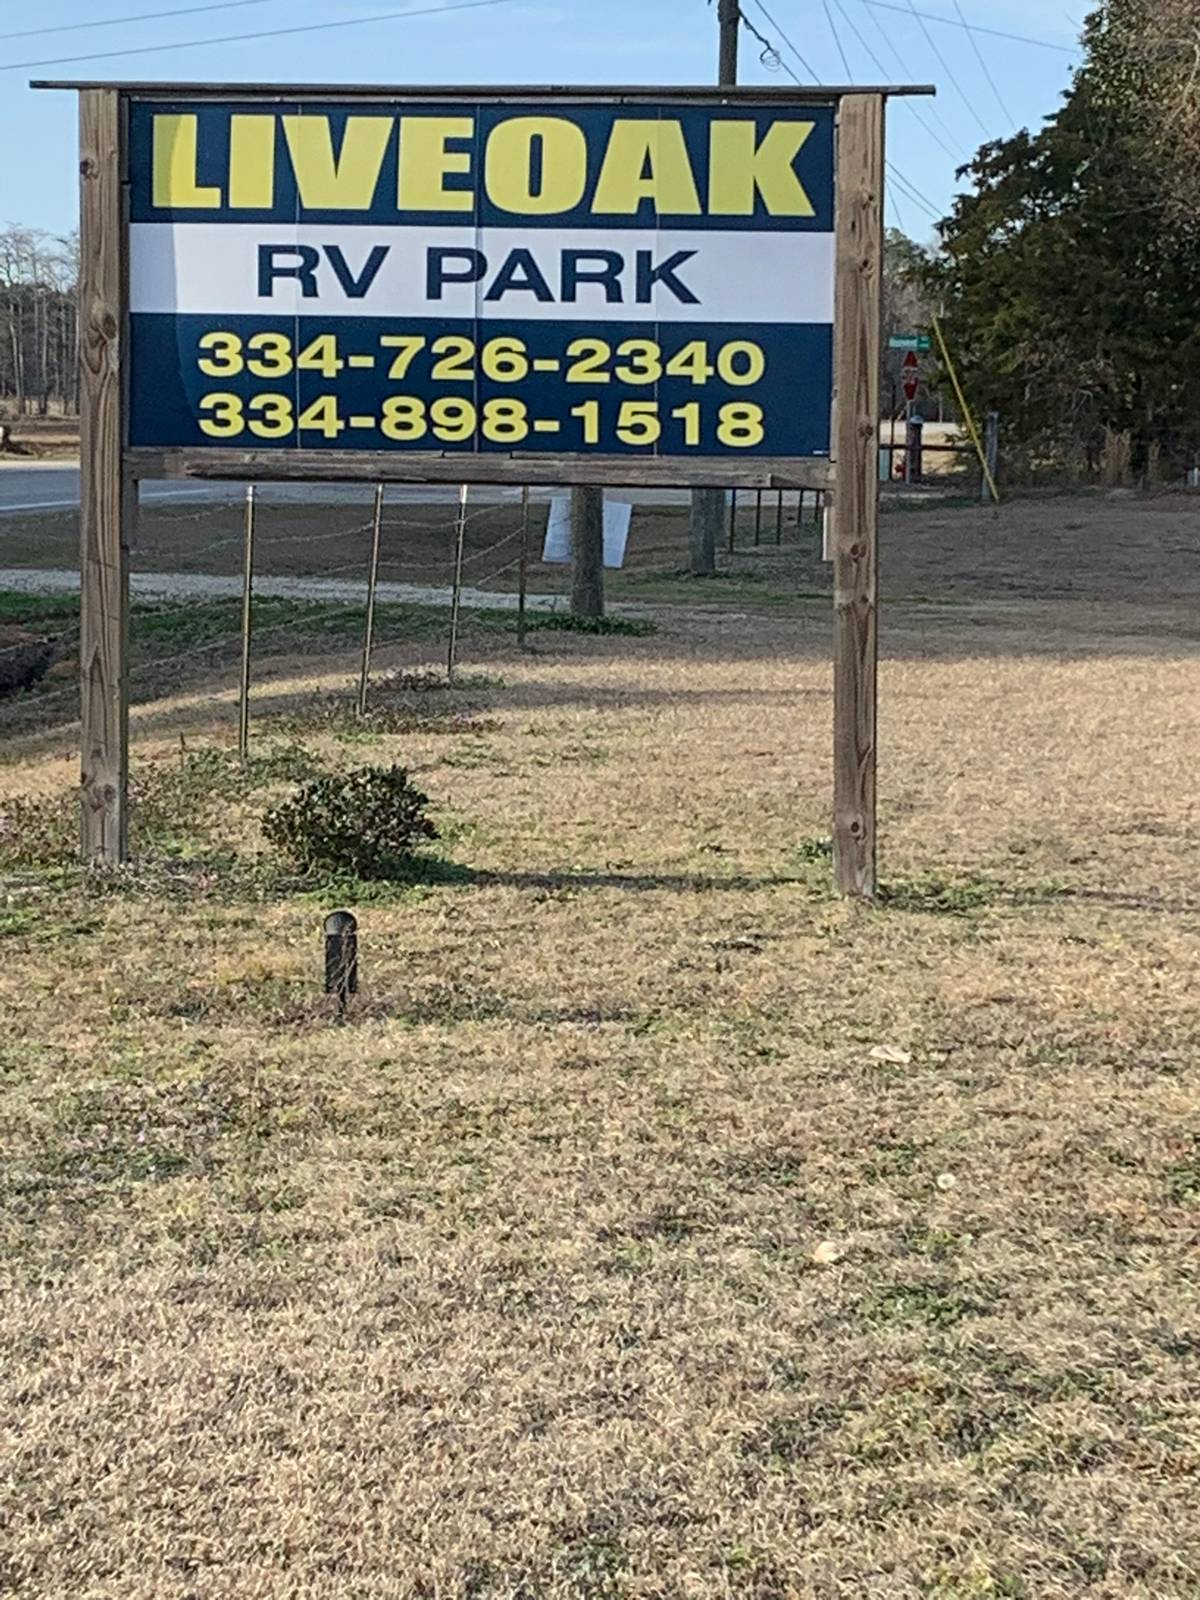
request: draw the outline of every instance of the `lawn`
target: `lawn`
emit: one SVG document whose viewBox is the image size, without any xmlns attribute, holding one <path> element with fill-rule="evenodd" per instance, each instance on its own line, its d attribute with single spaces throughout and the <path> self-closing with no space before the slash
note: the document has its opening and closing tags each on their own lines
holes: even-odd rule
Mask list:
<svg viewBox="0 0 1200 1600">
<path fill-rule="evenodd" d="M 264 612 L 249 764 L 236 761 L 236 604 L 147 609 L 135 614 L 134 871 L 85 880 L 71 864 L 75 762 L 68 682 L 0 708 L 0 1144 L 0 1592 L 37 1600 L 971 1600 L 1196 1600 L 1200 1590 L 1200 826 L 1194 768 L 1200 730 L 1200 545 L 1189 505 L 1051 501 L 995 521 L 969 509 L 887 519 L 881 693 L 882 900 L 871 908 L 838 901 L 829 887 L 830 671 L 826 604 L 785 598 L 798 573 L 773 553 L 723 601 L 710 583 L 692 605 L 673 556 L 638 580 L 656 593 L 652 630 L 590 636 L 539 630 L 518 653 L 508 614 L 467 624 L 457 686 L 443 683 L 445 616 L 404 607 L 387 616 L 370 716 L 351 714 L 359 618 L 353 607 Z M 258 817 L 310 773 L 399 761 L 432 799 L 438 864 L 407 885 L 299 877 L 265 847 Z M 342 1025 L 321 992 L 322 918 L 343 904 L 359 915 L 363 987 Z M 0 618 L 70 626 L 63 603 L 12 599 Z"/>
</svg>

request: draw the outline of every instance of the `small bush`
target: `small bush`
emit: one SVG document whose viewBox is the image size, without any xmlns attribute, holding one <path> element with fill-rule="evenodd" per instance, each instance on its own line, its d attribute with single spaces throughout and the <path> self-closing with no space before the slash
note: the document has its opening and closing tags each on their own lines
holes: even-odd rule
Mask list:
<svg viewBox="0 0 1200 1600">
<path fill-rule="evenodd" d="M 412 872 L 416 847 L 424 840 L 438 837 L 436 828 L 425 812 L 429 798 L 411 784 L 403 767 L 364 767 L 345 774 L 327 774 L 303 785 L 292 798 L 266 812 L 262 825 L 266 839 L 301 869 L 344 872 L 363 879 L 384 879 L 408 876 Z"/>
<path fill-rule="evenodd" d="M 832 839 L 826 836 L 816 836 L 803 839 L 797 845 L 796 852 L 798 859 L 803 862 L 816 862 L 831 859 L 833 851 Z"/>
<path fill-rule="evenodd" d="M 30 689 L 44 677 L 55 660 L 58 647 L 53 639 L 45 637 L 26 637 L 10 642 L 0 641 L 0 695 L 7 695 Z"/>
</svg>

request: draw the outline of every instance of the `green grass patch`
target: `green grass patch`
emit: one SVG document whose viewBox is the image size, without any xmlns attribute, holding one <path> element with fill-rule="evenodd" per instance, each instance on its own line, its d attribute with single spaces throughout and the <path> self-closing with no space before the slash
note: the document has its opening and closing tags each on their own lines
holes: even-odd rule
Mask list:
<svg viewBox="0 0 1200 1600">
<path fill-rule="evenodd" d="M 867 1315 L 873 1321 L 898 1324 L 927 1324 L 939 1328 L 951 1328 L 967 1317 L 985 1313 L 989 1308 L 974 1296 L 961 1291 L 955 1285 L 934 1283 L 894 1284 L 876 1296 L 867 1309 Z"/>
<path fill-rule="evenodd" d="M 1174 1205 L 1200 1205 L 1200 1134 L 1193 1134 L 1190 1154 L 1167 1170 L 1166 1177 L 1167 1194 Z"/>
<path fill-rule="evenodd" d="M 177 760 L 134 763 L 130 783 L 130 828 L 137 851 L 187 860 L 209 854 L 229 814 L 276 785 L 310 779 L 324 769 L 320 758 L 298 745 L 284 744 L 253 754 L 243 763 L 231 749 L 211 747 L 183 751 Z M 79 792 L 73 788 L 38 797 L 0 798 L 0 868 L 42 869 L 69 865 L 78 852 Z"/>
<path fill-rule="evenodd" d="M 131 607 L 130 637 L 131 699 L 141 703 L 234 666 L 241 654 L 241 599 L 218 599 L 137 603 Z M 271 656 L 317 657 L 361 648 L 365 613 L 362 605 L 264 597 L 253 602 L 252 651 L 257 663 Z M 0 729 L 12 733 L 45 727 L 53 704 L 55 717 L 68 721 L 78 715 L 75 674 L 46 677 L 28 690 L 0 701 Z M 78 597 L 0 592 L 0 621 L 62 636 L 61 657 L 69 661 L 78 635 Z M 376 608 L 375 639 L 377 648 L 393 643 L 442 642 L 448 634 L 450 613 L 446 607 L 383 603 Z M 462 611 L 459 638 L 510 633 L 515 625 L 511 610 Z M 452 687 L 439 675 L 438 687 L 454 692 L 479 686 L 476 676 L 463 672 Z M 379 684 L 372 688 L 372 699 L 379 703 Z"/>
<path fill-rule="evenodd" d="M 136 601 L 131 607 L 131 652 L 135 661 L 190 648 L 216 647 L 240 640 L 241 598 Z M 252 626 L 259 643 L 279 639 L 277 648 L 319 653 L 332 647 L 361 643 L 364 620 L 363 604 L 265 597 L 253 601 Z M 78 624 L 79 596 L 52 596 L 0 590 L 0 623 L 61 630 Z M 449 607 L 415 604 L 379 603 L 375 615 L 376 640 L 444 637 L 449 627 Z M 509 609 L 463 610 L 460 627 L 511 631 L 514 613 Z"/>
<path fill-rule="evenodd" d="M 899 876 L 879 885 L 878 904 L 886 909 L 938 915 L 965 916 L 992 906 L 1046 903 L 1070 897 L 1073 891 L 1070 885 L 1056 877 L 1020 882 L 1009 881 L 970 870 L 960 873 L 934 871 L 911 876 Z"/>
<path fill-rule="evenodd" d="M 79 615 L 79 595 L 65 595 L 47 596 L 14 591 L 0 591 L 0 624 L 61 627 L 65 624 L 77 623 Z"/>
<path fill-rule="evenodd" d="M 977 874 L 968 872 L 960 875 L 932 873 L 913 877 L 900 877 L 879 886 L 878 899 L 881 906 L 898 911 L 948 915 L 965 915 L 993 904 L 1005 894 L 1004 886 Z"/>
<path fill-rule="evenodd" d="M 829 603 L 831 591 L 793 587 L 777 575 L 724 570 L 715 574 L 698 576 L 674 570 L 667 572 L 622 573 L 609 578 L 609 590 L 614 599 L 625 595 L 635 600 L 687 605 L 707 605 L 786 606 L 796 601 Z"/>
<path fill-rule="evenodd" d="M 270 640 L 272 649 L 310 654 L 361 643 L 364 624 L 364 605 L 265 597 L 253 601 L 251 628 L 260 648 Z M 241 601 L 235 597 L 184 603 L 169 601 L 135 605 L 132 609 L 131 636 L 132 648 L 152 658 L 159 650 L 216 647 L 240 639 Z M 448 627 L 448 609 L 440 607 L 381 603 L 375 610 L 376 641 L 386 642 L 387 637 L 424 638 L 443 635 Z M 506 613 L 488 613 L 495 618 Z M 463 613 L 468 619 L 476 613 Z"/>
<path fill-rule="evenodd" d="M 526 632 L 557 632 L 587 635 L 645 637 L 656 634 L 658 630 L 655 624 L 649 620 L 616 616 L 587 617 L 565 612 L 536 613 L 527 618 Z M 511 627 L 515 630 L 516 623 L 511 623 Z"/>
</svg>

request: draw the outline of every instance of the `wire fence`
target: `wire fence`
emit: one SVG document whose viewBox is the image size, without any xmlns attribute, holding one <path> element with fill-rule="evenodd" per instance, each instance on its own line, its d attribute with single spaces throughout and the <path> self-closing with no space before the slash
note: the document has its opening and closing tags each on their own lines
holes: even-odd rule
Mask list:
<svg viewBox="0 0 1200 1600">
<path fill-rule="evenodd" d="M 727 547 L 730 554 L 748 547 L 758 549 L 771 544 L 780 549 L 791 537 L 802 537 L 805 526 L 820 528 L 824 522 L 825 496 L 821 490 L 731 491 L 727 516 Z"/>
<path fill-rule="evenodd" d="M 168 702 L 163 727 L 190 697 L 198 720 L 239 731 L 244 749 L 256 704 L 273 705 L 278 682 L 303 680 L 305 664 L 321 657 L 323 677 L 344 675 L 345 694 L 363 714 L 378 676 L 396 668 L 442 672 L 450 681 L 462 650 L 484 654 L 521 649 L 527 619 L 569 605 L 570 570 L 565 561 L 544 559 L 553 496 L 539 491 L 403 491 L 372 486 L 254 486 L 248 513 L 245 486 L 143 485 L 131 564 L 131 614 L 128 689 L 135 728 L 146 725 L 154 702 Z M 0 520 L 0 653 L 22 639 L 45 638 L 54 646 L 50 668 L 28 690 L 0 695 L 0 735 L 65 734 L 79 719 L 77 518 L 67 511 Z M 819 558 L 822 496 L 808 491 L 730 495 L 723 562 L 726 566 L 801 544 Z M 654 582 L 687 576 L 688 512 L 686 497 L 645 497 L 632 514 L 623 565 L 609 580 L 627 604 L 655 598 Z"/>
</svg>

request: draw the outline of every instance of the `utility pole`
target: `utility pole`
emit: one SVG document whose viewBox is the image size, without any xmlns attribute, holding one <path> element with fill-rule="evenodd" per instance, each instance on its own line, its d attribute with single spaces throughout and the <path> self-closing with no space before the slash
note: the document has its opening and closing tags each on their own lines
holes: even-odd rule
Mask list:
<svg viewBox="0 0 1200 1600">
<path fill-rule="evenodd" d="M 712 575 L 716 570 L 716 547 L 724 524 L 725 492 L 720 489 L 693 489 L 691 497 L 690 564 L 692 576 Z M 740 0 L 718 0 L 719 50 L 718 85 L 736 85 L 738 78 L 738 47 L 741 18 Z"/>
<path fill-rule="evenodd" d="M 718 85 L 736 85 L 738 78 L 738 37 L 741 18 L 740 0 L 718 0 L 719 46 L 719 60 Z"/>
</svg>

